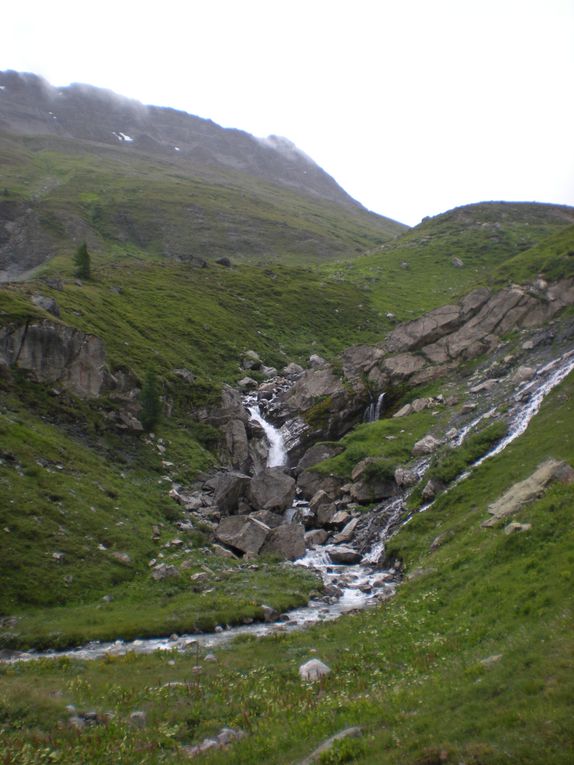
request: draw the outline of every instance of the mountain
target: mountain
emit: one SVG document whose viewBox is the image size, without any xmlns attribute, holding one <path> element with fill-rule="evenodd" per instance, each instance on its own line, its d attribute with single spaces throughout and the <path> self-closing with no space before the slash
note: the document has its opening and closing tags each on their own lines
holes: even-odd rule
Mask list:
<svg viewBox="0 0 574 765">
<path fill-rule="evenodd" d="M 86 238 L 92 247 L 132 246 L 156 255 L 188 260 L 227 256 L 281 258 L 293 256 L 330 257 L 361 252 L 406 230 L 404 225 L 369 212 L 342 190 L 334 180 L 288 140 L 274 136 L 261 140 L 239 130 L 225 129 L 212 122 L 172 109 L 148 106 L 84 84 L 55 89 L 37 75 L 0 72 L 0 149 L 3 195 L 0 199 L 0 267 L 8 277 L 31 269 L 72 243 Z"/>
<path fill-rule="evenodd" d="M 408 229 L 364 211 L 306 158 L 276 139 L 268 144 L 171 110 L 150 108 L 80 85 L 58 91 L 32 75 L 3 74 L 1 82 L 0 251 L 7 281 L 0 285 L 0 727 L 3 763 L 185 763 L 191 760 L 242 765 L 355 762 L 364 765 L 506 765 L 570 765 L 572 749 L 572 597 L 574 526 L 574 209 L 559 205 L 483 202 L 450 210 Z M 79 279 L 73 253 L 86 239 L 91 273 Z M 143 389 L 160 419 L 145 428 Z M 272 441 L 287 464 L 267 468 Z M 67 656 L 52 652 L 82 646 Z"/>
</svg>

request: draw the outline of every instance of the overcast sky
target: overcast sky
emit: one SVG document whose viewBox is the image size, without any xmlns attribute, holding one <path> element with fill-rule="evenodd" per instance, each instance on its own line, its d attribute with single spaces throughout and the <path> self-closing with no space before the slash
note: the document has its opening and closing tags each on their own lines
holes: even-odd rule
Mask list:
<svg viewBox="0 0 574 765">
<path fill-rule="evenodd" d="M 0 16 L 0 68 L 38 73 L 57 86 L 84 81 L 151 104 L 171 106 L 261 136 L 278 133 L 292 140 L 367 208 L 409 224 L 458 205 L 485 200 L 526 200 L 574 204 L 574 0 L 166 0 L 150 3 L 119 0 L 85 4 L 75 0 L 29 0 L 25 3 L 5 3 Z"/>
</svg>

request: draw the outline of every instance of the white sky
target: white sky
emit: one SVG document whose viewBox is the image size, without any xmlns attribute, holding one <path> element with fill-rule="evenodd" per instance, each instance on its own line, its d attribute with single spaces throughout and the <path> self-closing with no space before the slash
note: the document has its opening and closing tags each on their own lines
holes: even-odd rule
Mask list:
<svg viewBox="0 0 574 765">
<path fill-rule="evenodd" d="M 353 196 L 370 209 L 410 224 L 458 205 L 485 200 L 526 200 L 574 204 L 574 0 L 164 0 L 160 3 L 126 0 L 84 3 L 73 0 L 29 0 L 25 3 L 5 3 L 0 15 L 0 69 L 36 72 L 57 86 L 84 81 L 151 104 L 171 106 L 262 136 L 274 133 L 288 137 L 331 174 Z"/>
</svg>

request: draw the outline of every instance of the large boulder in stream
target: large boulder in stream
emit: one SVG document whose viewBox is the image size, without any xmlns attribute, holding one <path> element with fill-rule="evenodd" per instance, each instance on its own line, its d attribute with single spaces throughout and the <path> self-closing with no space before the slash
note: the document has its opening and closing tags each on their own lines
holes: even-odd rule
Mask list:
<svg viewBox="0 0 574 765">
<path fill-rule="evenodd" d="M 249 485 L 247 496 L 250 503 L 256 510 L 269 510 L 277 513 L 281 513 L 291 506 L 294 498 L 296 483 L 294 479 L 286 474 L 281 467 L 274 467 L 263 470 L 253 477 Z"/>
<path fill-rule="evenodd" d="M 263 523 L 249 516 L 228 516 L 222 520 L 215 532 L 216 539 L 224 544 L 244 553 L 253 554 L 258 554 L 271 532 L 270 528 Z"/>
<path fill-rule="evenodd" d="M 270 554 L 277 555 L 283 559 L 292 561 L 305 556 L 305 534 L 303 525 L 298 523 L 284 524 L 272 530 L 267 537 L 264 544 L 260 550 L 261 554 Z"/>
<path fill-rule="evenodd" d="M 233 514 L 237 513 L 240 499 L 244 496 L 250 481 L 250 477 L 242 473 L 230 471 L 232 472 L 221 473 L 208 483 L 214 485 L 214 503 L 222 514 Z"/>
</svg>

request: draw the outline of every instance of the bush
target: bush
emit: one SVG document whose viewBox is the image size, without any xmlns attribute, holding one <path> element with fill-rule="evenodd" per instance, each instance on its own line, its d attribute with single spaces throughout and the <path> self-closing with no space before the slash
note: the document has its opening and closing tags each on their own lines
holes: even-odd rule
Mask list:
<svg viewBox="0 0 574 765">
<path fill-rule="evenodd" d="M 152 431 L 159 421 L 161 412 L 161 404 L 158 390 L 156 377 L 153 370 L 148 370 L 142 389 L 140 396 L 140 400 L 142 408 L 140 417 L 143 428 L 147 432 Z"/>
<path fill-rule="evenodd" d="M 75 274 L 79 279 L 89 280 L 91 277 L 91 268 L 90 255 L 88 251 L 86 243 L 84 241 L 78 248 L 74 256 Z"/>
</svg>

